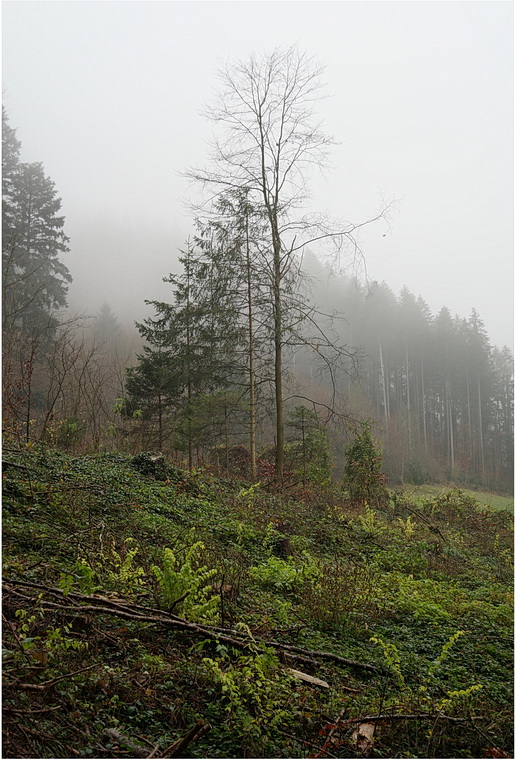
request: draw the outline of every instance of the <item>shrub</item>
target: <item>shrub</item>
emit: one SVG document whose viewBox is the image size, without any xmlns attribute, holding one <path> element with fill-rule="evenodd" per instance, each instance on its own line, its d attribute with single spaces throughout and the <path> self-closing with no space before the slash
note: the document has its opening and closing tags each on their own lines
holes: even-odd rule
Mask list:
<svg viewBox="0 0 515 760">
<path fill-rule="evenodd" d="M 386 476 L 381 472 L 382 460 L 382 455 L 378 447 L 372 438 L 369 422 L 362 422 L 360 431 L 356 436 L 352 444 L 346 446 L 345 485 L 352 500 L 362 503 L 367 503 L 374 506 L 381 506 L 388 503 L 389 495 L 386 486 Z"/>
</svg>

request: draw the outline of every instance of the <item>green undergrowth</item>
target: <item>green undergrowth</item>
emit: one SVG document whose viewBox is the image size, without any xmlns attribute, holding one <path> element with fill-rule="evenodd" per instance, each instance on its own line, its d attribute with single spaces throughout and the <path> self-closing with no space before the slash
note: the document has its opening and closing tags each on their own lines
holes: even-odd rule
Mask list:
<svg viewBox="0 0 515 760">
<path fill-rule="evenodd" d="M 75 457 L 38 447 L 20 451 L 4 450 L 3 509 L 4 640 L 4 757 L 106 757 L 160 756 L 202 719 L 211 727 L 181 753 L 181 757 L 512 757 L 512 520 L 509 513 L 481 503 L 457 488 L 414 498 L 409 492 L 393 494 L 381 509 L 354 502 L 338 486 L 278 494 L 256 485 L 223 482 L 205 473 L 142 465 L 147 460 L 118 454 Z M 211 631 L 210 636 L 114 614 L 87 601 L 94 596 L 146 610 L 149 615 L 170 614 Z M 357 729 L 373 715 L 373 737 L 360 740 Z M 230 631 L 244 646 L 231 645 L 215 629 Z M 318 684 L 296 677 L 291 668 L 318 679 Z M 305 649 L 296 657 L 278 644 Z M 338 655 L 346 661 L 334 661 L 316 652 Z M 374 666 L 372 671 L 347 661 Z"/>
</svg>

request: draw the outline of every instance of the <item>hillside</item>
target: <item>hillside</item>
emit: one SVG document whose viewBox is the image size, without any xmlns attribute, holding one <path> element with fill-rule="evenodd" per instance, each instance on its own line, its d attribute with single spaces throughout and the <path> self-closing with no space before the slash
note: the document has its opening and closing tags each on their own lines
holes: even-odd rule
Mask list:
<svg viewBox="0 0 515 760">
<path fill-rule="evenodd" d="M 424 497 L 394 492 L 381 508 L 353 502 L 340 486 L 275 493 L 261 486 L 217 479 L 205 472 L 180 470 L 147 455 L 73 456 L 40 446 L 3 450 L 4 696 L 4 757 L 12 757 L 512 757 L 512 518 L 508 512 L 483 505 L 459 489 Z"/>
</svg>

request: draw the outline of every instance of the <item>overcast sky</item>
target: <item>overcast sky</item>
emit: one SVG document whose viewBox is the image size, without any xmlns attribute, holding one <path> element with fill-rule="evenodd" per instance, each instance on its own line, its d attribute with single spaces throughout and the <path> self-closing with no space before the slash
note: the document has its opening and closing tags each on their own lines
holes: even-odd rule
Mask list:
<svg viewBox="0 0 515 760">
<path fill-rule="evenodd" d="M 34 2 L 9 0 L 3 3 L 3 72 L 4 104 L 22 145 L 22 161 L 41 161 L 61 196 L 72 250 L 65 260 L 74 279 L 70 298 L 94 314 L 106 300 L 120 316 L 142 318 L 144 299 L 168 297 L 161 278 L 176 268 L 177 249 L 194 229 L 183 199 L 193 194 L 180 174 L 189 166 L 206 165 L 212 128 L 199 113 L 216 91 L 219 62 L 295 45 L 324 64 L 328 96 L 318 108 L 326 129 L 339 143 L 333 150 L 332 171 L 312 182 L 312 207 L 356 223 L 375 214 L 383 197 L 400 199 L 388 233 L 383 224 L 368 229 L 363 239 L 370 279 L 387 282 L 397 295 L 403 285 L 426 300 L 434 314 L 444 305 L 462 317 L 477 308 L 495 345 L 513 347 L 513 3 L 509 2 L 414 2 L 244 2 L 124 2 Z"/>
</svg>

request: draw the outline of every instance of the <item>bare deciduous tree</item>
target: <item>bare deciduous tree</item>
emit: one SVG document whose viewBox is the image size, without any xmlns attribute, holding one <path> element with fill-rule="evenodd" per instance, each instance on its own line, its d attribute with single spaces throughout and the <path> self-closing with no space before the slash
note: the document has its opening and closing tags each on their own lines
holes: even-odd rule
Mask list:
<svg viewBox="0 0 515 760">
<path fill-rule="evenodd" d="M 329 241 L 339 253 L 345 245 L 350 245 L 354 258 L 362 260 L 362 253 L 355 235 L 361 225 L 329 223 L 324 216 L 301 213 L 308 199 L 307 182 L 311 170 L 327 166 L 328 152 L 334 140 L 324 133 L 315 115 L 315 105 L 322 95 L 322 68 L 311 58 L 292 47 L 286 51 L 276 50 L 261 57 L 253 56 L 247 61 L 239 61 L 220 70 L 221 88 L 215 105 L 207 109 L 206 118 L 223 128 L 220 137 L 214 140 L 211 164 L 208 169 L 190 169 L 185 175 L 211 192 L 201 208 L 208 218 L 219 194 L 231 189 L 244 190 L 253 208 L 260 208 L 268 228 L 268 261 L 273 317 L 274 375 L 276 423 L 276 469 L 278 481 L 282 482 L 284 461 L 283 349 L 288 328 L 285 318 L 284 298 L 286 291 L 292 292 L 300 275 L 301 253 L 305 246 L 315 242 Z M 384 217 L 385 208 L 374 219 Z"/>
</svg>

